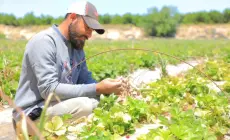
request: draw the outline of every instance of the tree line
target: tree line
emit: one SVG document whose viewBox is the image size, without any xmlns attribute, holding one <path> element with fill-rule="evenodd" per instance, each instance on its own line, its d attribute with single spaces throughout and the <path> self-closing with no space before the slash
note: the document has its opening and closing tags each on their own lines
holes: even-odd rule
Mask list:
<svg viewBox="0 0 230 140">
<path fill-rule="evenodd" d="M 141 27 L 145 30 L 146 34 L 152 36 L 167 37 L 174 36 L 176 31 L 176 27 L 180 24 L 197 24 L 201 23 L 210 24 L 215 24 L 230 23 L 230 7 L 221 12 L 214 10 L 208 12 L 206 11 L 195 12 L 191 13 L 181 14 L 178 12 L 177 8 L 172 6 L 167 7 L 162 7 L 161 9 L 155 8 L 149 8 L 146 14 L 132 14 L 128 13 L 123 15 L 113 15 L 105 14 L 100 16 L 99 19 L 102 24 L 129 24 Z M 35 16 L 33 12 L 31 12 L 24 15 L 25 17 L 17 18 L 12 14 L 8 14 L 0 13 L 0 24 L 10 25 L 15 26 L 42 25 L 59 24 L 63 20 L 65 15 L 55 18 L 51 16 L 47 15 Z"/>
</svg>

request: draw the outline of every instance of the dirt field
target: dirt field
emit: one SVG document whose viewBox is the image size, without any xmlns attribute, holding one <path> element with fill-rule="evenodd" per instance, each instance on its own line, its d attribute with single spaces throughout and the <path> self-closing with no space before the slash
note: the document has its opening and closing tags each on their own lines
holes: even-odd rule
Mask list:
<svg viewBox="0 0 230 140">
<path fill-rule="evenodd" d="M 226 24 L 210 25 L 201 24 L 199 25 L 180 25 L 177 30 L 177 34 L 175 36 L 176 39 L 230 39 L 230 24 Z M 99 39 L 118 40 L 137 39 L 141 39 L 146 38 L 142 29 L 139 28 L 131 25 L 105 25 L 106 32 L 102 35 L 99 35 L 94 32 L 92 38 L 93 39 Z M 38 26 L 18 27 L 0 25 L 0 34 L 5 34 L 6 38 L 15 39 L 29 39 L 35 34 L 40 31 L 49 27 L 51 26 Z"/>
</svg>

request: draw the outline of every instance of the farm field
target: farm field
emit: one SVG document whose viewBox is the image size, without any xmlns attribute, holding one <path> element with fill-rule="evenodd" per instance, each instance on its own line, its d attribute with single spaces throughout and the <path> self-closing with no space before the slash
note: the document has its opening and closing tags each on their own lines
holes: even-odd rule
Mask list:
<svg viewBox="0 0 230 140">
<path fill-rule="evenodd" d="M 92 71 L 93 77 L 98 81 L 108 77 L 115 78 L 122 75 L 127 85 L 124 89 L 123 96 L 119 97 L 115 95 L 107 96 L 101 96 L 101 100 L 99 106 L 94 111 L 94 115 L 90 118 L 81 120 L 81 123 L 77 122 L 68 121 L 66 116 L 56 117 L 45 123 L 44 131 L 44 135 L 47 139 L 58 138 L 67 139 L 71 135 L 81 139 L 127 139 L 136 133 L 136 129 L 148 124 L 156 124 L 160 127 L 151 130 L 146 134 L 139 135 L 136 139 L 142 140 L 149 139 L 194 139 L 224 139 L 224 135 L 228 133 L 230 126 L 230 97 L 230 40 L 186 40 L 164 39 L 151 39 L 147 40 L 119 41 L 110 41 L 96 40 L 87 42 L 85 48 L 87 58 L 102 52 L 118 49 L 130 49 L 128 50 L 118 50 L 102 54 L 87 60 L 89 70 Z M 0 87 L 4 93 L 13 99 L 14 98 L 20 74 L 22 59 L 26 43 L 26 41 L 20 40 L 12 40 L 0 39 Z M 162 71 L 161 79 L 155 82 L 152 82 L 139 89 L 130 86 L 129 82 L 125 77 L 129 74 L 141 68 L 146 68 L 153 70 L 160 67 Z M 207 75 L 212 81 L 194 69 L 187 71 L 176 77 L 170 77 L 164 72 L 166 64 L 178 64 L 183 63 L 173 57 L 179 58 L 183 61 L 201 59 L 205 62 L 195 67 Z M 220 87 L 220 91 L 211 90 L 207 85 L 213 81 L 224 82 Z M 145 51 L 143 50 L 151 50 L 156 52 Z M 166 56 L 169 55 L 174 57 Z M 5 104 L 2 100 L 0 101 Z"/>
</svg>

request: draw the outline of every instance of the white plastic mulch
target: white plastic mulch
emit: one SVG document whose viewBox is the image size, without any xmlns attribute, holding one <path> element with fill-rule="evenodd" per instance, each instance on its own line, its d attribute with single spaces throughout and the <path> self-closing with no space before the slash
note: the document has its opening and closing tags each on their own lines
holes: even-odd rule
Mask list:
<svg viewBox="0 0 230 140">
<path fill-rule="evenodd" d="M 160 68 L 156 68 L 154 71 L 147 69 L 139 69 L 133 73 L 128 76 L 132 79 L 129 80 L 132 81 L 132 85 L 133 83 L 136 87 L 140 87 L 141 85 L 157 81 L 159 79 L 161 79 L 161 72 Z M 186 62 L 189 63 L 187 64 L 186 63 L 182 63 L 177 65 L 167 65 L 166 68 L 167 72 L 169 76 L 176 76 L 193 68 L 193 67 L 191 66 L 198 66 L 196 65 L 200 64 L 204 61 L 200 60 L 194 61 L 196 60 L 194 60 Z"/>
</svg>

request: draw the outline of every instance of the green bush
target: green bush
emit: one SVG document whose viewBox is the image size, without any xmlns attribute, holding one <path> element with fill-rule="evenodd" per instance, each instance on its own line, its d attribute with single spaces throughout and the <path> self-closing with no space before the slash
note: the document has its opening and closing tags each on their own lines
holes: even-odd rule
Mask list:
<svg viewBox="0 0 230 140">
<path fill-rule="evenodd" d="M 105 24 L 110 24 L 112 19 L 111 20 L 111 16 L 108 14 L 104 14 L 106 15 L 100 16 L 99 21 L 100 23 Z"/>
<path fill-rule="evenodd" d="M 147 35 L 161 37 L 172 37 L 176 33 L 176 29 L 177 25 L 181 23 L 186 24 L 191 24 L 206 23 L 204 24 L 229 23 L 230 21 L 230 7 L 221 12 L 214 10 L 207 12 L 205 11 L 183 14 L 178 13 L 177 8 L 172 6 L 170 7 L 163 7 L 160 11 L 156 8 L 150 8 L 147 13 L 142 15 L 127 13 L 123 15 L 110 15 L 108 14 L 100 15 L 99 18 L 100 23 L 105 24 L 126 24 L 138 26 L 144 28 Z M 57 18 L 53 18 L 52 16 L 47 15 L 35 16 L 33 12 L 26 13 L 24 17 L 18 18 L 11 14 L 0 13 L 0 24 L 10 25 L 17 26 L 38 25 L 42 25 L 59 24 L 64 20 L 64 15 Z"/>
<path fill-rule="evenodd" d="M 224 22 L 226 23 L 230 22 L 230 8 L 228 8 L 224 10 L 223 14 L 224 18 Z"/>
<path fill-rule="evenodd" d="M 219 12 L 214 10 L 215 11 L 211 11 L 208 13 L 212 23 L 224 23 L 224 15 L 223 14 Z"/>
<path fill-rule="evenodd" d="M 188 24 L 189 22 L 189 24 L 194 23 L 192 24 L 197 23 L 211 23 L 211 19 L 207 12 L 201 11 L 203 12 L 190 13 L 183 16 L 183 17 L 182 23 Z"/>
<path fill-rule="evenodd" d="M 176 32 L 176 28 L 179 23 L 180 17 L 181 16 L 177 13 L 177 9 L 174 7 L 163 7 L 159 12 L 157 8 L 153 8 L 149 10 L 149 14 L 144 17 L 143 18 L 142 22 L 138 25 L 141 26 L 142 26 L 147 34 L 147 35 L 161 37 L 170 37 L 174 36 Z"/>
<path fill-rule="evenodd" d="M 124 22 L 123 18 L 121 18 L 123 17 L 119 15 L 115 15 L 111 20 L 111 24 L 119 24 Z"/>
</svg>

